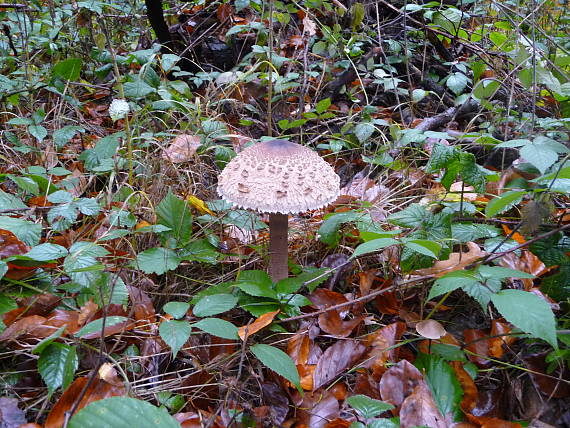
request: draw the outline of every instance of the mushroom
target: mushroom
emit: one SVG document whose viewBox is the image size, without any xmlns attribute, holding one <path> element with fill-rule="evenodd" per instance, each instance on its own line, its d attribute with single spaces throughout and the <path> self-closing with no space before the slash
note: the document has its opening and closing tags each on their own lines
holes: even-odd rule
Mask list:
<svg viewBox="0 0 570 428">
<path fill-rule="evenodd" d="M 231 160 L 219 176 L 217 191 L 220 196 L 238 207 L 269 213 L 270 243 L 269 247 L 270 261 L 269 272 L 274 282 L 288 277 L 287 252 L 288 214 L 294 214 L 324 207 L 337 199 L 339 193 L 340 179 L 331 166 L 312 150 L 301 145 L 284 140 L 277 139 L 256 144 L 244 150 Z"/>
</svg>

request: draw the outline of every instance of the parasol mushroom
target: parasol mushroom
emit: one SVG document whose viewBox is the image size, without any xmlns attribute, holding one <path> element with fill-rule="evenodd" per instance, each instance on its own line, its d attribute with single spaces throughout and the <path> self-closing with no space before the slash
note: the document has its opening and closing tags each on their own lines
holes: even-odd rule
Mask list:
<svg viewBox="0 0 570 428">
<path fill-rule="evenodd" d="M 231 160 L 219 176 L 217 191 L 221 197 L 239 207 L 269 214 L 270 242 L 269 248 L 270 258 L 269 272 L 274 282 L 288 277 L 287 252 L 288 214 L 294 214 L 324 207 L 337 199 L 341 180 L 332 167 L 315 152 L 301 145 L 284 140 L 277 139 L 258 143 L 244 150 Z"/>
</svg>

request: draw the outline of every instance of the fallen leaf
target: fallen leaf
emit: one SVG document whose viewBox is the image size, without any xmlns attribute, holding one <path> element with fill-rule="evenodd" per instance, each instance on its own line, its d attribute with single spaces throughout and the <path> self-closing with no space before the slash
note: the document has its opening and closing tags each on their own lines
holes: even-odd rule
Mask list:
<svg viewBox="0 0 570 428">
<path fill-rule="evenodd" d="M 435 262 L 433 266 L 429 268 L 417 270 L 416 273 L 420 275 L 435 275 L 436 277 L 440 277 L 450 272 L 460 270 L 486 256 L 488 254 L 480 248 L 479 245 L 473 242 L 467 242 L 468 251 L 465 253 L 451 253 L 448 260 L 440 261 Z"/>
<path fill-rule="evenodd" d="M 373 377 L 378 380 L 382 374 L 386 372 L 386 364 L 388 361 L 397 362 L 400 347 L 395 346 L 407 328 L 403 322 L 397 322 L 381 328 L 365 336 L 364 341 L 368 350 L 364 360 L 363 367 L 371 369 Z"/>
<path fill-rule="evenodd" d="M 313 378 L 314 379 L 313 386 L 315 390 L 328 383 L 339 375 L 345 370 L 353 367 L 363 354 L 366 348 L 361 342 L 351 339 L 338 341 L 324 351 L 316 366 Z"/>
<path fill-rule="evenodd" d="M 504 345 L 510 345 L 516 340 L 516 336 L 508 335 L 511 331 L 511 328 L 506 323 L 496 320 L 492 320 L 491 326 L 490 337 L 488 341 L 488 351 L 490 355 L 496 358 L 502 358 L 504 351 Z"/>
<path fill-rule="evenodd" d="M 185 134 L 181 134 L 174 138 L 170 145 L 163 151 L 162 158 L 170 161 L 173 163 L 180 163 L 187 162 L 192 159 L 201 143 L 201 139 L 200 136 Z"/>
<path fill-rule="evenodd" d="M 564 366 L 563 373 L 560 373 L 560 367 L 557 367 L 552 373 L 548 373 L 549 376 L 543 376 L 547 374 L 547 365 L 545 359 L 547 353 L 541 353 L 524 356 L 523 358 L 528 369 L 533 370 L 529 374 L 534 384 L 545 397 L 554 398 L 565 398 L 570 396 L 570 385 L 567 383 L 570 378 L 570 373 L 567 367 Z"/>
<path fill-rule="evenodd" d="M 204 201 L 193 195 L 188 195 L 186 198 L 190 205 L 197 209 L 201 214 L 208 214 L 214 216 L 215 214 L 209 209 Z"/>
<path fill-rule="evenodd" d="M 318 320 L 320 328 L 325 332 L 331 335 L 339 337 L 348 337 L 352 332 L 354 328 L 360 324 L 364 317 L 363 316 L 359 316 L 347 321 L 342 320 L 338 311 L 331 310 L 319 315 Z"/>
<path fill-rule="evenodd" d="M 27 317 L 25 317 L 15 322 L 5 329 L 0 336 L 0 341 L 24 341 L 31 338 L 40 339 L 46 338 L 56 331 L 58 329 L 52 326 L 46 325 L 46 318 L 38 315 L 34 315 Z"/>
<path fill-rule="evenodd" d="M 140 321 L 137 325 L 141 326 L 148 325 L 156 322 L 156 318 L 155 309 L 152 301 L 145 292 L 138 288 L 130 285 L 127 285 L 129 296 L 133 306 L 135 320 Z"/>
<path fill-rule="evenodd" d="M 451 425 L 450 421 L 445 420 L 439 411 L 430 390 L 425 381 L 421 380 L 409 396 L 405 398 L 400 411 L 400 424 L 401 428 L 408 428 L 420 426 L 427 426 L 431 428 L 447 428 Z"/>
<path fill-rule="evenodd" d="M 481 368 L 487 367 L 492 363 L 488 359 L 484 358 L 489 355 L 489 342 L 485 338 L 489 335 L 480 329 L 465 329 L 463 335 L 464 335 L 465 347 L 468 351 L 467 356 L 469 360 Z"/>
<path fill-rule="evenodd" d="M 451 361 L 449 363 L 454 370 L 456 376 L 461 385 L 463 392 L 463 397 L 461 403 L 461 409 L 466 412 L 471 412 L 476 405 L 478 397 L 478 391 L 474 381 L 472 377 L 467 372 L 464 368 L 463 363 L 459 361 Z"/>
<path fill-rule="evenodd" d="M 311 428 L 325 428 L 328 422 L 337 418 L 340 416 L 340 406 L 338 401 L 330 391 L 323 390 L 312 392 L 306 392 L 301 403 L 298 407 L 296 414 L 297 426 L 303 426 L 301 424 Z"/>
<path fill-rule="evenodd" d="M 247 337 L 259 331 L 272 323 L 275 317 L 280 311 L 278 309 L 277 311 L 269 312 L 262 315 L 253 322 L 247 325 L 242 326 L 238 328 L 238 334 L 241 339 L 245 341 Z"/>
<path fill-rule="evenodd" d="M 95 377 L 88 387 L 89 377 L 79 377 L 67 388 L 53 407 L 49 414 L 45 423 L 44 428 L 59 428 L 63 425 L 65 418 L 65 414 L 74 407 L 76 401 L 86 386 L 87 388 L 77 407 L 78 411 L 90 403 L 96 401 L 114 396 L 122 396 L 126 393 L 124 385 L 116 386 L 106 382 L 100 378 L 98 374 L 94 374 Z"/>
<path fill-rule="evenodd" d="M 379 387 L 380 393 L 382 400 L 395 406 L 393 413 L 396 415 L 400 413 L 400 408 L 407 397 L 412 394 L 416 387 L 425 382 L 420 371 L 408 361 L 402 360 L 395 365 L 389 368 L 381 377 Z"/>
<path fill-rule="evenodd" d="M 310 36 L 314 36 L 316 33 L 316 23 L 312 20 L 310 19 L 308 15 L 307 15 L 302 19 L 303 25 L 303 33 L 305 33 L 309 35 Z"/>
</svg>

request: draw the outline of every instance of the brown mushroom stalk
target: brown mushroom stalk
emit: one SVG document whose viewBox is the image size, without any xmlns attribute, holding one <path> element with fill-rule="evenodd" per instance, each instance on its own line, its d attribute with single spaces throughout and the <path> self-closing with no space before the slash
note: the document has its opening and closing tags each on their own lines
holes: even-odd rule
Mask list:
<svg viewBox="0 0 570 428">
<path fill-rule="evenodd" d="M 278 281 L 288 276 L 287 240 L 288 226 L 288 214 L 294 214 L 324 207 L 337 199 L 339 193 L 340 179 L 331 166 L 312 150 L 301 145 L 284 140 L 272 140 L 256 144 L 244 150 L 231 160 L 219 176 L 217 190 L 219 195 L 236 206 L 270 214 L 270 264 L 269 271 L 273 281 Z"/>
</svg>

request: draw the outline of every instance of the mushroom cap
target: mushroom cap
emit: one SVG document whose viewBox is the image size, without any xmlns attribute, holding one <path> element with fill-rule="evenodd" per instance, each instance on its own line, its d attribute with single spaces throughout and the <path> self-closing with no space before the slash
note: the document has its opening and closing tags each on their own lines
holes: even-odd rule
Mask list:
<svg viewBox="0 0 570 428">
<path fill-rule="evenodd" d="M 244 150 L 231 160 L 219 176 L 217 191 L 220 196 L 239 207 L 269 213 L 293 214 L 323 207 L 336 200 L 340 191 L 340 179 L 332 167 L 315 152 L 301 145 L 284 140 L 277 139 L 258 143 Z"/>
<path fill-rule="evenodd" d="M 447 334 L 445 329 L 442 324 L 434 320 L 430 319 L 428 320 L 424 320 L 417 323 L 416 327 L 416 331 L 422 336 L 429 339 L 435 340 L 439 339 Z"/>
</svg>

